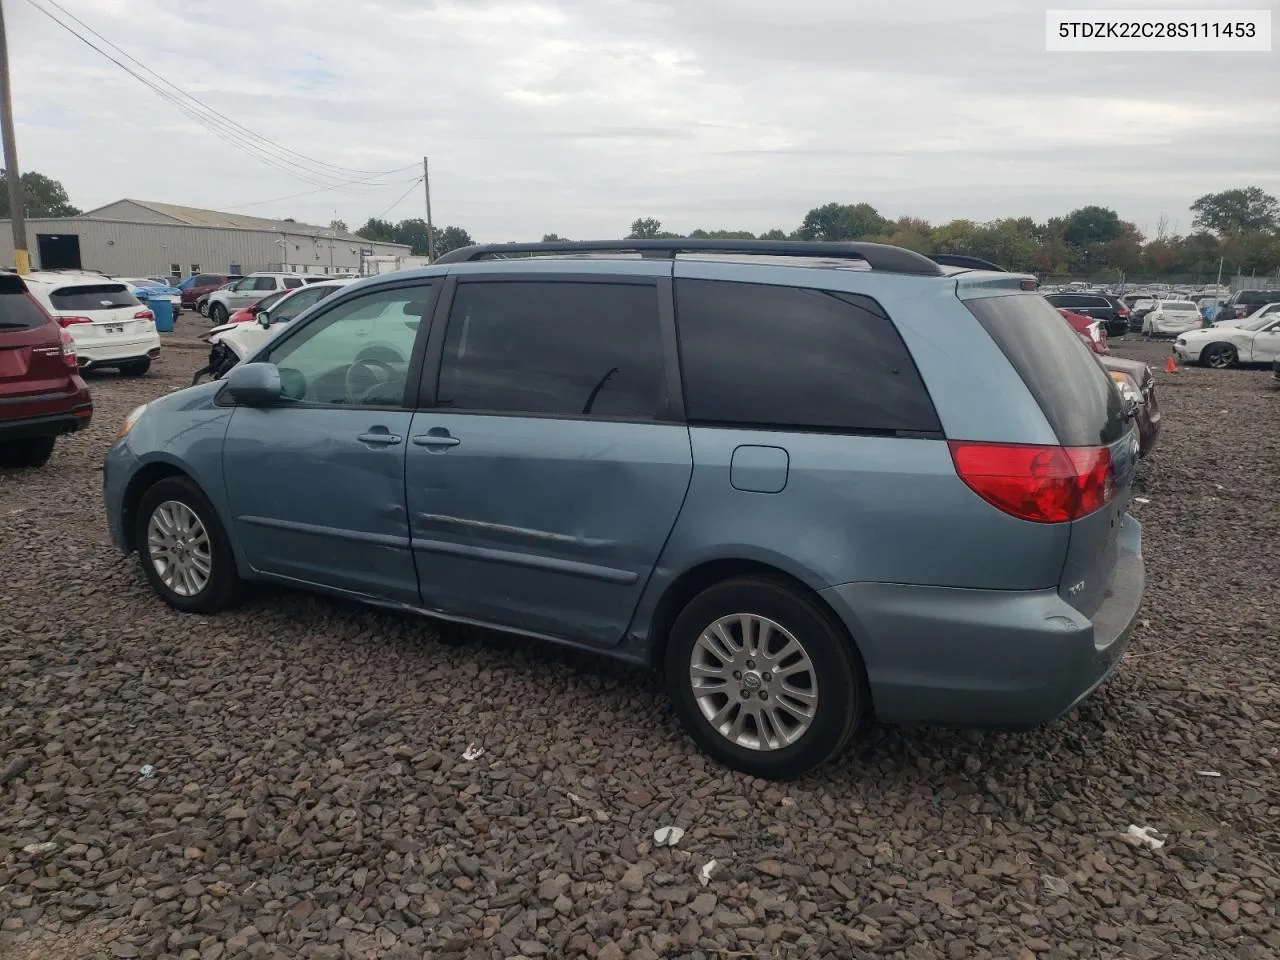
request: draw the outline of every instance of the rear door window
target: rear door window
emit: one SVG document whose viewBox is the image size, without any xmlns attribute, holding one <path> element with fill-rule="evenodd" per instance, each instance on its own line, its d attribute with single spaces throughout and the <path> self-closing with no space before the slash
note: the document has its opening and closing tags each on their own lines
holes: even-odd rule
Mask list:
<svg viewBox="0 0 1280 960">
<path fill-rule="evenodd" d="M 1124 435 L 1127 425 L 1119 396 L 1108 376 L 1076 333 L 1042 297 L 1031 295 L 1006 295 L 966 301 L 966 305 L 1005 354 L 1037 401 L 1060 443 L 1066 446 L 1110 445 Z"/>
<path fill-rule="evenodd" d="M 876 302 L 860 295 L 794 287 L 680 278 L 675 282 L 678 331 L 687 417 L 692 422 L 770 428 L 860 433 L 939 432 L 942 428 L 926 388 L 894 324 Z"/>
<path fill-rule="evenodd" d="M 52 291 L 49 300 L 56 311 L 78 311 L 87 312 L 111 310 L 139 305 L 139 300 L 122 284 L 96 284 L 62 288 Z"/>
<path fill-rule="evenodd" d="M 283 278 L 283 287 L 290 289 L 298 288 L 303 285 L 303 281 L 299 278 Z"/>
<path fill-rule="evenodd" d="M 39 328 L 48 322 L 48 317 L 22 288 L 20 283 L 6 282 L 0 279 L 0 331 L 26 330 Z"/>
<path fill-rule="evenodd" d="M 649 283 L 592 283 L 568 281 L 540 282 L 460 282 L 451 308 L 438 381 L 437 405 L 459 411 L 622 420 L 656 420 L 660 412 L 664 378 L 656 285 Z"/>
</svg>

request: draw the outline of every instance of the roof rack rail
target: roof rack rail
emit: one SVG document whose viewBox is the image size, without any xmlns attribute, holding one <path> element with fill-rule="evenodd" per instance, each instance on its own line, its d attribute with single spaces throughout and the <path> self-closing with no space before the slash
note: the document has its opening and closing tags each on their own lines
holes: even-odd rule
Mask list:
<svg viewBox="0 0 1280 960">
<path fill-rule="evenodd" d="M 932 254 L 927 258 L 940 265 L 1000 272 L 1010 272 L 1005 268 L 985 259 L 959 254 Z"/>
<path fill-rule="evenodd" d="M 792 257 L 851 259 L 864 261 L 872 269 L 895 273 L 931 276 L 944 275 L 937 264 L 928 258 L 905 248 L 870 242 L 780 241 L 694 239 L 637 239 L 631 240 L 543 242 L 474 245 L 453 250 L 436 259 L 437 264 L 470 262 L 516 254 L 566 254 L 600 252 L 634 252 L 650 258 L 672 259 L 681 253 L 713 253 Z"/>
</svg>

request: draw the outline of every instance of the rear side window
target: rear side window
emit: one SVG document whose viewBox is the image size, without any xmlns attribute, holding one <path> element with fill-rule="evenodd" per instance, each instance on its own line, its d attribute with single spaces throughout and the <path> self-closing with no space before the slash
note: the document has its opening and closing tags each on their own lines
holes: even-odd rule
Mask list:
<svg viewBox="0 0 1280 960">
<path fill-rule="evenodd" d="M 1093 446 L 1113 443 L 1125 434 L 1126 424 L 1120 398 L 1109 378 L 1074 331 L 1042 297 L 1031 295 L 1008 295 L 966 301 L 966 305 L 1005 354 L 1037 401 L 1060 443 L 1066 446 Z"/>
<path fill-rule="evenodd" d="M 687 417 L 692 422 L 860 433 L 938 432 L 942 429 L 933 404 L 907 349 L 892 322 L 875 301 L 857 295 L 802 288 L 704 280 L 676 280 L 677 319 Z"/>
<path fill-rule="evenodd" d="M 656 285 L 647 284 L 564 282 L 480 282 L 459 284 L 451 307 L 438 382 L 437 406 L 467 411 L 654 421 L 659 415 L 663 392 L 663 368 Z"/>
<path fill-rule="evenodd" d="M 124 307 L 140 305 L 138 301 L 123 284 L 101 284 L 61 288 L 51 292 L 49 300 L 56 311 L 83 311 L 87 312 L 116 309 Z"/>
<path fill-rule="evenodd" d="M 290 289 L 298 288 L 302 286 L 304 282 L 300 279 L 294 278 L 284 278 L 283 283 L 284 287 Z"/>
<path fill-rule="evenodd" d="M 7 284 L 0 287 L 0 331 L 37 329 L 47 323 L 49 318 L 29 296 L 26 292 L 19 289 L 9 289 Z"/>
</svg>

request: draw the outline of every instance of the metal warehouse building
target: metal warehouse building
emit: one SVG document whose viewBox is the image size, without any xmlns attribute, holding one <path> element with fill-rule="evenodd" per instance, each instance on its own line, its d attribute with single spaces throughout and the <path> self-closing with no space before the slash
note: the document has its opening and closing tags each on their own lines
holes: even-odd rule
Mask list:
<svg viewBox="0 0 1280 960">
<path fill-rule="evenodd" d="M 125 199 L 71 218 L 27 218 L 26 228 L 33 269 L 87 269 L 117 276 L 159 276 L 182 277 L 201 272 L 242 273 L 267 270 L 315 274 L 367 272 L 361 269 L 369 256 L 408 256 L 411 248 L 399 244 L 374 242 L 328 228 L 154 202 Z M 7 220 L 0 229 L 0 263 L 13 265 L 12 231 Z"/>
</svg>

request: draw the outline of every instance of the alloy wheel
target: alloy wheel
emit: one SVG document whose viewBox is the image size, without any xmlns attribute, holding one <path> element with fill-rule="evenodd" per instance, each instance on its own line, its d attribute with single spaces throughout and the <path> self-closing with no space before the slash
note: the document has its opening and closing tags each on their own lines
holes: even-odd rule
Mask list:
<svg viewBox="0 0 1280 960">
<path fill-rule="evenodd" d="M 158 505 L 152 514 L 147 528 L 149 557 L 157 575 L 168 588 L 180 597 L 192 597 L 200 593 L 208 585 L 212 572 L 212 553 L 209 535 L 200 519 L 190 507 L 178 500 L 167 500 Z"/>
</svg>

